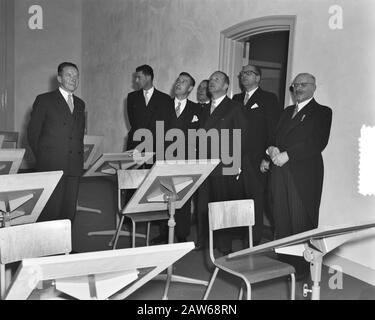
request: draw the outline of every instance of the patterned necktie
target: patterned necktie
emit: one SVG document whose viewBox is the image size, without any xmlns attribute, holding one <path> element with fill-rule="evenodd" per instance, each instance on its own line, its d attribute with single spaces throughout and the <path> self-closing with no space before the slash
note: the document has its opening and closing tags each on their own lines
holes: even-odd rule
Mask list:
<svg viewBox="0 0 375 320">
<path fill-rule="evenodd" d="M 71 93 L 70 95 L 69 93 L 67 102 L 71 112 L 72 114 L 74 110 L 73 98 Z"/>
<path fill-rule="evenodd" d="M 245 107 L 247 103 L 250 98 L 250 96 L 249 92 L 246 92 L 246 94 L 244 100 L 244 105 Z"/>
<path fill-rule="evenodd" d="M 175 109 L 176 114 L 177 118 L 180 116 L 181 110 L 180 111 L 181 107 L 181 101 L 179 101 Z"/>
<path fill-rule="evenodd" d="M 299 110 L 297 109 L 299 109 L 298 104 L 298 102 L 295 107 L 294 111 L 292 115 L 292 119 L 296 116 Z"/>
</svg>

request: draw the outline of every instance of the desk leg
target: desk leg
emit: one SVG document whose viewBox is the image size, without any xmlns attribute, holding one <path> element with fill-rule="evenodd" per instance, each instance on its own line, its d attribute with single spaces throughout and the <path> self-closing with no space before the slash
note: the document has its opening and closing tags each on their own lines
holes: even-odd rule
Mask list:
<svg viewBox="0 0 375 320">
<path fill-rule="evenodd" d="M 313 282 L 312 291 L 312 300 L 320 300 L 320 284 L 321 278 L 322 262 L 322 258 L 321 256 L 316 258 L 312 261 L 310 263 L 311 277 Z"/>
<path fill-rule="evenodd" d="M 173 264 L 167 268 L 167 273 L 156 276 L 153 280 L 166 280 L 166 283 L 162 300 L 168 300 L 168 294 L 171 281 L 172 282 L 177 282 L 202 285 L 208 286 L 208 281 L 205 281 L 186 277 L 175 275 L 173 275 Z M 174 228 L 176 223 L 174 218 L 175 212 L 175 202 L 177 196 L 173 195 L 168 198 L 169 212 L 170 217 L 168 221 L 169 232 L 168 237 L 168 243 L 173 245 L 174 241 Z"/>
</svg>

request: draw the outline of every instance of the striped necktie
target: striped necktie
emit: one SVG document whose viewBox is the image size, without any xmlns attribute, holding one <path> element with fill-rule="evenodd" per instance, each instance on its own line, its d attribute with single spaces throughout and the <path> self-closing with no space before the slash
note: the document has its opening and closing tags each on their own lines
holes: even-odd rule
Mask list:
<svg viewBox="0 0 375 320">
<path fill-rule="evenodd" d="M 73 98 L 71 93 L 70 95 L 69 93 L 67 102 L 71 112 L 72 114 L 74 110 Z"/>
<path fill-rule="evenodd" d="M 298 103 L 297 103 L 295 107 L 292 115 L 292 119 L 296 116 L 299 110 Z"/>
<path fill-rule="evenodd" d="M 176 114 L 177 118 L 180 116 L 181 110 L 181 101 L 179 101 L 175 109 Z"/>
</svg>

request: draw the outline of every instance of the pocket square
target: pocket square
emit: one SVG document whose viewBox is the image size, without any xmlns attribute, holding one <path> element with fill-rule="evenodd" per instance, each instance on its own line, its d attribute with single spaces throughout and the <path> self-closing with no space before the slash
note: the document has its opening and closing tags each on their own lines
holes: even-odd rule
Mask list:
<svg viewBox="0 0 375 320">
<path fill-rule="evenodd" d="M 259 107 L 260 106 L 256 103 L 252 105 L 250 109 L 254 109 Z"/>
<path fill-rule="evenodd" d="M 198 117 L 195 115 L 194 116 L 191 122 L 192 123 L 199 121 Z"/>
</svg>

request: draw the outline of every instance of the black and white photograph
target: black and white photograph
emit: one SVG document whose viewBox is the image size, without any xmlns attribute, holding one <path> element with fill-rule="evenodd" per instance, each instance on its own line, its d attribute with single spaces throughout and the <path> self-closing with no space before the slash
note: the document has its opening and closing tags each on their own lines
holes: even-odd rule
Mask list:
<svg viewBox="0 0 375 320">
<path fill-rule="evenodd" d="M 216 316 L 236 318 L 250 310 L 247 300 L 265 301 L 306 300 L 375 300 L 375 81 L 371 75 L 375 70 L 375 0 L 0 0 L 0 300 L 127 300 L 135 319 Z"/>
</svg>

